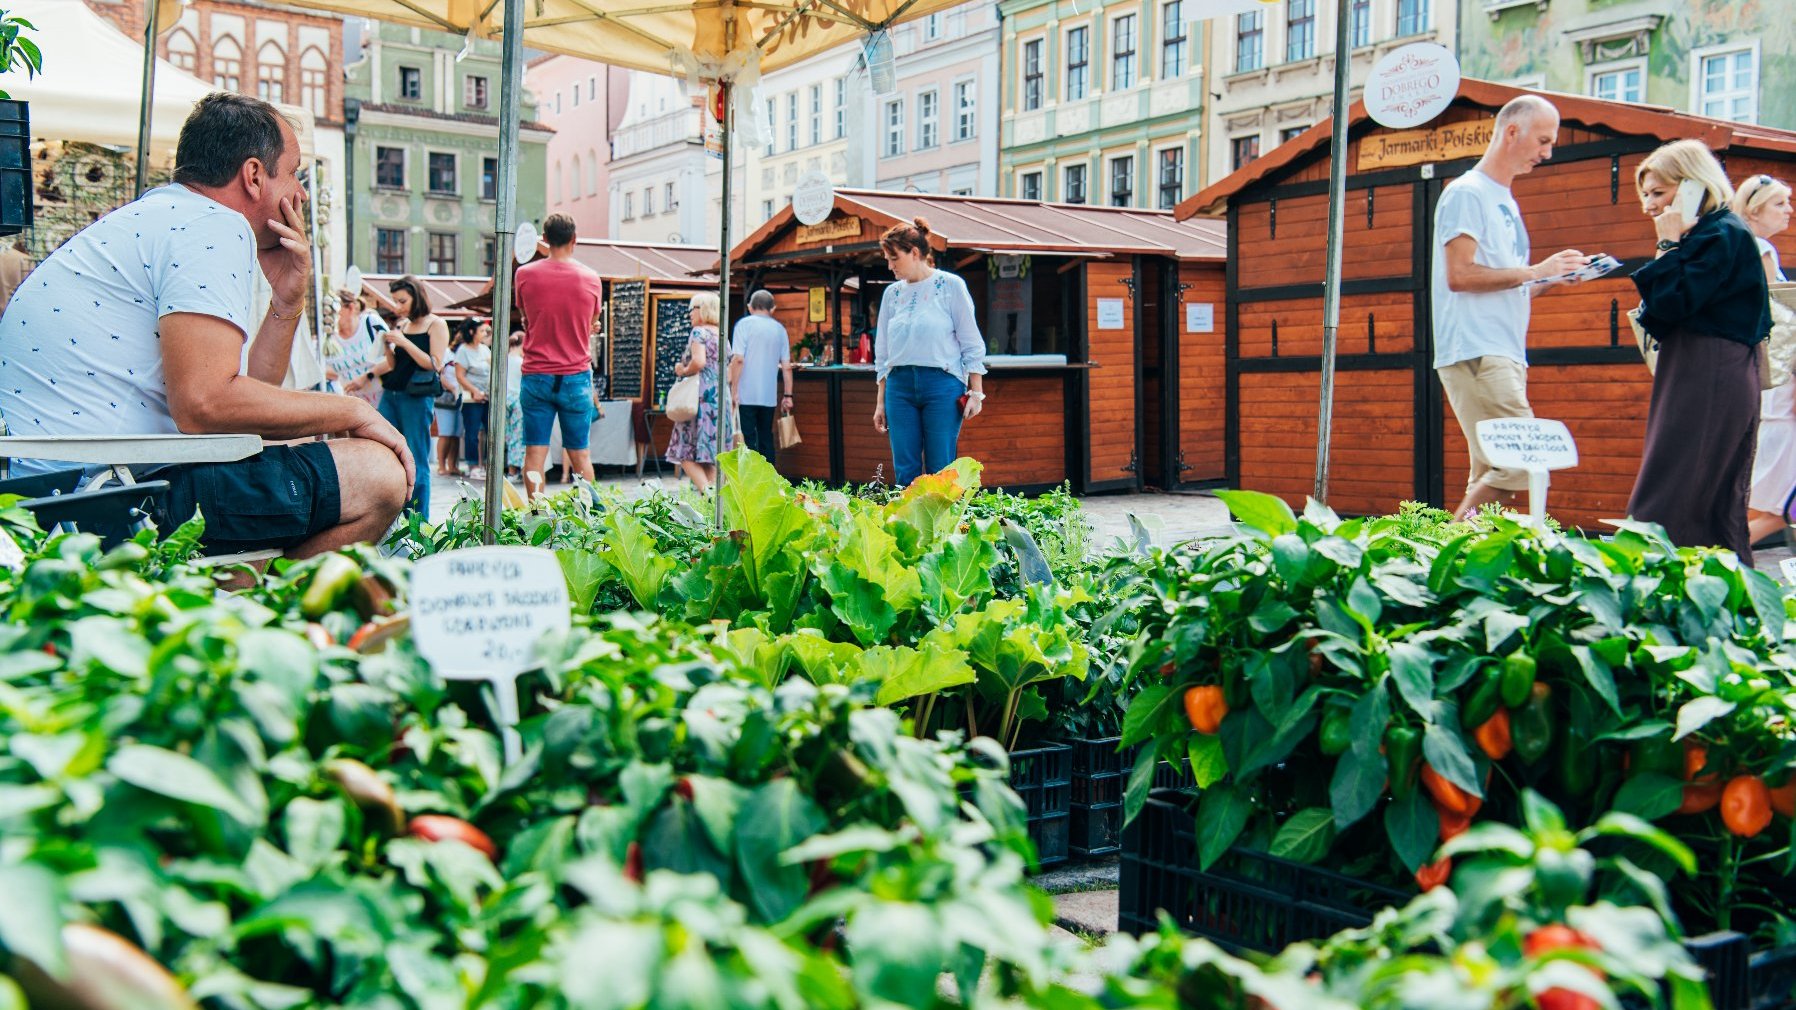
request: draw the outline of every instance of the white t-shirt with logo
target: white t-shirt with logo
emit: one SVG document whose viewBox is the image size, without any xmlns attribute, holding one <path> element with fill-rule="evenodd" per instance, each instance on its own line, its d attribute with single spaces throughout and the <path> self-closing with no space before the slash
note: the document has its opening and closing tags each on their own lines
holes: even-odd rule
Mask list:
<svg viewBox="0 0 1796 1010">
<path fill-rule="evenodd" d="M 0 315 L 0 413 L 12 434 L 26 436 L 166 434 L 178 432 L 169 411 L 158 328 L 161 316 L 193 312 L 225 320 L 250 338 L 257 243 L 244 215 L 178 184 L 161 187 L 108 214 L 78 233 L 37 267 Z M 14 472 L 27 473 L 60 468 L 44 461 L 18 460 Z"/>
<path fill-rule="evenodd" d="M 1525 286 L 1489 293 L 1453 292 L 1447 286 L 1445 246 L 1459 236 L 1470 236 L 1476 243 L 1474 263 L 1497 270 L 1528 267 L 1531 243 L 1512 192 L 1475 168 L 1447 184 L 1438 202 L 1433 232 L 1431 293 L 1433 310 L 1434 366 L 1438 368 L 1488 355 L 1502 356 L 1526 365 L 1526 338 L 1530 314 L 1530 296 Z"/>
</svg>

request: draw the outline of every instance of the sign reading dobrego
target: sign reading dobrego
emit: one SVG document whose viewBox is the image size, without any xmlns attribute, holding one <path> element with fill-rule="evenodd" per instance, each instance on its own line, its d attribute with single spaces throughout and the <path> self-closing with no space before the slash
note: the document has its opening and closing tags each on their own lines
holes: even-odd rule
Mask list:
<svg viewBox="0 0 1796 1010">
<path fill-rule="evenodd" d="M 1485 456 L 1498 467 L 1545 471 L 1556 470 L 1576 466 L 1578 462 L 1578 452 L 1570 432 L 1561 421 L 1541 418 L 1500 418 L 1480 421 L 1476 427 L 1476 434 Z"/>
<path fill-rule="evenodd" d="M 1495 117 L 1473 121 L 1456 123 L 1425 129 L 1370 133 L 1360 139 L 1357 170 L 1363 172 L 1377 169 L 1481 157 L 1495 133 Z"/>
<path fill-rule="evenodd" d="M 1371 71 L 1364 94 L 1365 107 L 1372 119 L 1383 126 L 1402 129 L 1422 126 L 1444 112 L 1458 92 L 1461 69 L 1452 51 L 1436 43 L 1420 42 L 1403 46 L 1381 58 Z"/>
</svg>

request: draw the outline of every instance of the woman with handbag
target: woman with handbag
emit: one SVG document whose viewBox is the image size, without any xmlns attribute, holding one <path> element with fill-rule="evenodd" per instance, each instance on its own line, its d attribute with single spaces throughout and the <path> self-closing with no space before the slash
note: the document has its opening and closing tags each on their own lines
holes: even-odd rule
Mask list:
<svg viewBox="0 0 1796 1010">
<path fill-rule="evenodd" d="M 1775 319 L 1769 346 L 1774 375 L 1784 381 L 1762 393 L 1757 451 L 1754 462 L 1748 514 L 1749 533 L 1756 547 L 1767 538 L 1774 538 L 1787 524 L 1783 509 L 1792 489 L 1796 487 L 1796 382 L 1789 381 L 1790 337 L 1796 335 L 1796 327 Z M 1744 182 L 1736 194 L 1732 208 L 1754 234 L 1768 283 L 1785 282 L 1776 247 L 1768 240 L 1788 229 L 1791 221 L 1791 187 L 1767 175 L 1758 175 Z"/>
<path fill-rule="evenodd" d="M 488 397 L 491 375 L 491 322 L 481 320 L 475 328 L 470 338 L 456 353 L 451 365 L 457 386 L 462 392 L 461 415 L 465 470 L 476 480 L 484 476 L 480 450 L 485 439 L 489 408 Z"/>
<path fill-rule="evenodd" d="M 707 292 L 693 296 L 689 309 L 691 332 L 686 354 L 673 370 L 680 379 L 668 393 L 665 408 L 667 415 L 674 422 L 665 458 L 679 466 L 700 492 L 707 492 L 714 482 L 719 418 L 718 391 L 721 360 L 717 324 L 720 317 L 718 295 Z"/>
<path fill-rule="evenodd" d="M 391 282 L 389 288 L 400 325 L 381 334 L 384 345 L 383 359 L 372 370 L 379 377 L 383 392 L 378 411 L 402 433 L 415 460 L 421 461 L 407 507 L 428 518 L 430 497 L 429 432 L 434 399 L 443 392 L 440 370 L 447 356 L 449 339 L 447 323 L 433 314 L 420 283 L 409 274 Z"/>
<path fill-rule="evenodd" d="M 1752 562 L 1746 512 L 1759 415 L 1761 343 L 1770 329 L 1767 287 L 1755 236 L 1728 207 L 1734 193 L 1720 164 L 1701 141 L 1683 140 L 1664 145 L 1648 156 L 1636 171 L 1636 189 L 1657 233 L 1657 258 L 1636 272 L 1632 278 L 1642 297 L 1640 323 L 1659 346 L 1640 470 L 1628 505 L 1631 517 L 1663 526 L 1673 543 L 1683 546 L 1718 546 L 1733 550 L 1747 566 Z M 1695 220 L 1686 220 L 1677 200 L 1681 185 L 1688 181 L 1701 193 Z"/>
<path fill-rule="evenodd" d="M 461 414 L 462 392 L 455 373 L 457 354 L 466 342 L 465 330 L 452 330 L 445 361 L 440 373 L 443 389 L 434 399 L 433 429 L 437 439 L 437 475 L 456 476 L 462 472 L 459 464 L 463 426 Z"/>
</svg>

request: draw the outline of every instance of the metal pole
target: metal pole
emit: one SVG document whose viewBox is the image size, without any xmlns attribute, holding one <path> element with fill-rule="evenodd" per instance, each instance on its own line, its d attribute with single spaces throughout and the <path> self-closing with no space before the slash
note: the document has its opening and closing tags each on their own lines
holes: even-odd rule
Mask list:
<svg viewBox="0 0 1796 1010">
<path fill-rule="evenodd" d="M 495 221 L 497 245 L 494 267 L 492 339 L 485 454 L 486 474 L 483 519 L 483 542 L 494 545 L 504 501 L 508 343 L 511 327 L 512 299 L 511 268 L 514 260 L 523 60 L 524 0 L 505 0 L 502 45 L 502 63 L 499 152 Z"/>
<path fill-rule="evenodd" d="M 326 341 L 334 326 L 335 312 L 326 314 L 325 272 L 319 268 L 319 176 L 324 162 L 315 158 L 308 174 L 309 235 L 312 259 L 313 305 L 312 317 L 320 375 L 325 376 L 327 369 Z"/>
<path fill-rule="evenodd" d="M 1335 370 L 1340 313 L 1348 125 L 1348 98 L 1351 77 L 1350 0 L 1338 0 L 1337 10 L 1329 204 L 1317 451 L 1313 497 L 1320 502 L 1326 502 L 1328 490 Z"/>
<path fill-rule="evenodd" d="M 155 43 L 158 33 L 158 0 L 145 0 L 146 17 L 141 85 L 140 117 L 135 164 L 135 181 L 134 198 L 141 197 L 147 187 L 149 168 L 156 55 Z"/>
<path fill-rule="evenodd" d="M 726 79 L 719 81 L 723 102 L 723 116 L 720 124 L 723 161 L 720 235 L 719 332 L 718 363 L 717 478 L 714 482 L 714 522 L 720 530 L 724 525 L 724 509 L 722 491 L 724 476 L 721 458 L 726 449 L 726 431 L 731 425 L 727 361 L 730 319 L 732 184 L 732 139 L 734 116 L 733 83 Z M 734 50 L 735 26 L 731 4 L 724 4 L 726 53 Z"/>
</svg>

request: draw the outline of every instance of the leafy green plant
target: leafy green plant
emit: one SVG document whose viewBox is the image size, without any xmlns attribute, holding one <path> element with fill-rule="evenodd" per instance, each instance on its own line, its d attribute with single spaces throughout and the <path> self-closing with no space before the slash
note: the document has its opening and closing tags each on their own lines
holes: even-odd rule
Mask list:
<svg viewBox="0 0 1796 1010">
<path fill-rule="evenodd" d="M 0 74 L 12 72 L 16 66 L 23 67 L 29 79 L 42 71 L 42 53 L 35 41 L 24 36 L 23 32 L 38 30 L 30 21 L 9 11 L 0 8 Z M 0 100 L 10 100 L 10 94 L 0 89 Z"/>
</svg>

